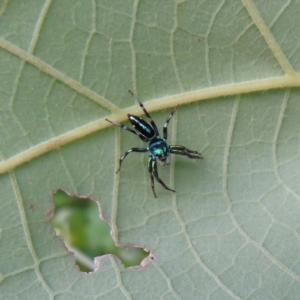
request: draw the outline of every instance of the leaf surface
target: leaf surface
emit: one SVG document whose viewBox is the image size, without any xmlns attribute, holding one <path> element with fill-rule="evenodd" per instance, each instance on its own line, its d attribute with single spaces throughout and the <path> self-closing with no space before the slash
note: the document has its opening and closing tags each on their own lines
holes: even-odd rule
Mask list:
<svg viewBox="0 0 300 300">
<path fill-rule="evenodd" d="M 300 203 L 299 168 L 299 119 L 300 105 L 298 88 L 300 84 L 298 37 L 300 1 L 274 2 L 242 0 L 212 1 L 39 1 L 4 1 L 0 6 L 0 174 L 0 299 L 92 299 L 264 299 L 298 299 L 300 287 L 299 238 Z M 72 257 L 51 229 L 49 221 L 53 209 L 52 192 L 60 188 L 70 193 L 92 198 L 100 204 L 102 217 L 110 223 L 116 243 L 144 247 L 150 251 L 155 260 L 145 260 L 141 267 L 125 269 L 116 257 L 110 255 L 95 259 L 97 271 L 91 274 L 79 273 Z M 204 161 L 193 160 L 180 156 L 172 157 L 170 166 L 158 169 L 160 176 L 176 193 L 168 192 L 156 183 L 157 199 L 153 197 L 147 167 L 147 154 L 130 154 L 123 163 L 121 173 L 115 174 L 120 156 L 129 148 L 147 146 L 134 135 L 111 125 L 104 118 L 125 123 L 127 112 L 142 116 L 142 112 L 128 93 L 129 88 L 137 94 L 161 130 L 173 106 L 180 105 L 169 126 L 168 144 L 178 144 L 203 153 Z"/>
</svg>

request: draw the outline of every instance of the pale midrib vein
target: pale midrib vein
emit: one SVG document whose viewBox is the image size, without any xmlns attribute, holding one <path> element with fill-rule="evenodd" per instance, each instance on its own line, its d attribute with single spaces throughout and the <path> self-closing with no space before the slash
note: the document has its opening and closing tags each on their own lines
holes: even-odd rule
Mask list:
<svg viewBox="0 0 300 300">
<path fill-rule="evenodd" d="M 43 72 L 62 82 L 69 87 L 77 92 L 94 101 L 110 111 L 116 113 L 120 111 L 120 109 L 109 101 L 84 86 L 51 66 L 40 59 L 5 40 L 0 37 L 0 47 L 13 54 L 25 61 L 33 65 Z"/>
<path fill-rule="evenodd" d="M 260 80 L 243 83 L 239 83 L 194 91 L 167 97 L 151 101 L 147 103 L 147 110 L 149 113 L 167 108 L 172 108 L 177 104 L 183 105 L 203 100 L 213 99 L 220 97 L 230 96 L 253 92 L 264 91 L 277 88 L 296 87 L 300 87 L 300 75 L 298 74 L 294 76 L 287 75 L 282 77 Z M 16 155 L 0 163 L 0 174 L 7 172 L 41 155 L 67 144 L 75 141 L 97 131 L 104 129 L 112 125 L 103 119 L 101 119 L 87 124 L 35 146 Z M 127 120 L 126 113 L 131 113 L 140 117 L 143 114 L 137 105 L 135 106 L 121 110 L 107 118 L 116 122 L 122 122 Z"/>
<path fill-rule="evenodd" d="M 2 162 L 0 165 L 0 174 L 4 173 L 11 170 L 20 165 L 48 152 L 81 138 L 88 134 L 92 133 L 98 130 L 109 126 L 106 121 L 102 119 L 102 120 L 91 123 L 76 129 L 64 134 L 58 136 L 45 142 L 39 144 Z"/>
<path fill-rule="evenodd" d="M 257 10 L 255 6 L 251 0 L 241 0 L 251 17 L 254 23 L 257 27 L 268 45 L 270 49 L 273 53 L 275 57 L 285 72 L 290 75 L 294 75 L 296 73 L 295 72 L 293 68 L 278 44 L 275 39 L 273 35 L 267 26 Z"/>
</svg>

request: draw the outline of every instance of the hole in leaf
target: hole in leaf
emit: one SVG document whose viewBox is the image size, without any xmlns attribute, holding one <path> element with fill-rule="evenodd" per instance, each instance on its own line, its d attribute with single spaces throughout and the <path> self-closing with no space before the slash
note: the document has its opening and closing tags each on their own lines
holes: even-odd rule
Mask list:
<svg viewBox="0 0 300 300">
<path fill-rule="evenodd" d="M 114 254 L 121 260 L 125 267 L 135 266 L 139 266 L 143 259 L 150 255 L 141 248 L 120 248 L 116 246 L 114 241 L 110 234 L 111 229 L 108 223 L 99 217 L 99 209 L 96 202 L 86 198 L 80 198 L 76 196 L 71 196 L 60 190 L 59 190 L 53 194 L 53 199 L 55 207 L 55 212 L 51 221 L 52 225 L 55 230 L 57 235 L 63 237 L 65 244 L 69 251 L 73 252 L 75 256 L 77 264 L 81 271 L 86 272 L 90 272 L 94 270 L 94 264 L 93 259 L 95 257 L 107 254 Z"/>
</svg>

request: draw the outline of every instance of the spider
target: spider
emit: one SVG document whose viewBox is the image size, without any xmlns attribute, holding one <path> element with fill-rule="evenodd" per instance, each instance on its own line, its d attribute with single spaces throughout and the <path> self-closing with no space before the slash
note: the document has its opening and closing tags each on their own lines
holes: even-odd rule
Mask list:
<svg viewBox="0 0 300 300">
<path fill-rule="evenodd" d="M 170 121 L 176 111 L 178 106 L 170 113 L 163 127 L 163 138 L 160 138 L 159 132 L 155 123 L 138 97 L 129 90 L 129 92 L 135 99 L 150 121 L 150 124 L 140 117 L 129 114 L 127 116 L 134 129 L 128 128 L 127 126 L 105 119 L 107 121 L 138 136 L 143 141 L 149 144 L 147 148 L 132 148 L 126 151 L 119 161 L 119 167 L 116 174 L 120 171 L 122 162 L 130 152 L 149 152 L 148 169 L 151 180 L 151 185 L 154 196 L 156 199 L 156 195 L 154 187 L 154 178 L 167 190 L 174 192 L 176 190 L 171 189 L 159 178 L 157 168 L 157 162 L 163 166 L 169 164 L 170 160 L 169 154 L 174 154 L 183 155 L 193 159 L 201 159 L 203 158 L 199 152 L 190 150 L 183 146 L 177 145 L 169 145 L 166 143 L 168 134 L 167 128 Z"/>
</svg>

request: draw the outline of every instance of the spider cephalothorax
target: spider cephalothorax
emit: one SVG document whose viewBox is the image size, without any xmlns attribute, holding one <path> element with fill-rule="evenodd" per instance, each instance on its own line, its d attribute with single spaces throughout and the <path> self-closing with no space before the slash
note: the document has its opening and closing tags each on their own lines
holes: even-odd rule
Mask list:
<svg viewBox="0 0 300 300">
<path fill-rule="evenodd" d="M 146 115 L 150 119 L 150 124 L 141 118 L 127 113 L 127 116 L 132 125 L 134 129 L 129 128 L 122 124 L 116 123 L 107 119 L 106 120 L 111 123 L 118 126 L 139 136 L 142 141 L 149 143 L 148 148 L 132 148 L 125 152 L 125 153 L 120 159 L 119 163 L 119 167 L 116 173 L 120 172 L 121 165 L 123 161 L 128 154 L 132 152 L 149 152 L 148 169 L 150 175 L 151 181 L 151 185 L 155 198 L 156 194 L 154 188 L 154 178 L 166 189 L 175 192 L 175 190 L 168 188 L 164 182 L 158 177 L 157 166 L 157 162 L 163 166 L 169 164 L 170 158 L 170 154 L 177 154 L 186 156 L 190 158 L 197 159 L 203 158 L 199 152 L 190 150 L 183 146 L 175 145 L 168 146 L 166 142 L 167 138 L 167 127 L 178 106 L 171 112 L 165 123 L 163 127 L 163 138 L 160 138 L 158 130 L 156 125 L 147 111 L 143 105 L 137 97 L 130 91 L 129 91 L 134 98 L 135 98 Z"/>
</svg>

